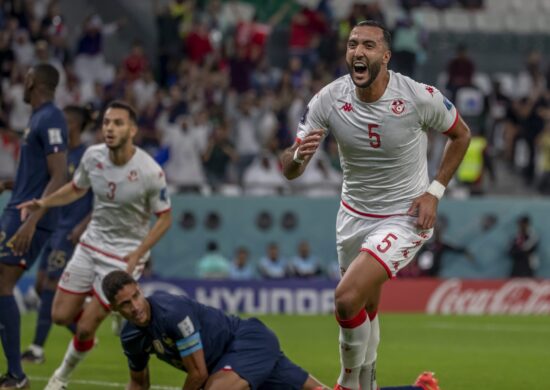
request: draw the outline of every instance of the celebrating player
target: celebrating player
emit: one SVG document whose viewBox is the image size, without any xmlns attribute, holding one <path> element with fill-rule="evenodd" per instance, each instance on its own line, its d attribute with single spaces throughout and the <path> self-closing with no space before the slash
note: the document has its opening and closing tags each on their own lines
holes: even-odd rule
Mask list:
<svg viewBox="0 0 550 390">
<path fill-rule="evenodd" d="M 8 366 L 7 374 L 0 377 L 0 389 L 5 390 L 30 388 L 30 384 L 21 367 L 20 346 L 20 315 L 13 294 L 14 287 L 24 271 L 31 267 L 56 226 L 59 211 L 40 208 L 23 220 L 15 206 L 36 197 L 46 196 L 55 191 L 65 183 L 67 170 L 66 153 L 67 134 L 66 123 L 62 113 L 53 103 L 55 91 L 59 81 L 59 73 L 52 65 L 40 64 L 31 68 L 25 76 L 24 89 L 24 101 L 32 106 L 33 110 L 28 128 L 24 133 L 20 157 L 15 183 L 0 183 L 0 193 L 5 189 L 13 189 L 10 200 L 5 208 L 0 221 L 0 330 L 2 343 Z"/>
<path fill-rule="evenodd" d="M 61 365 L 49 380 L 46 390 L 57 390 L 66 388 L 70 374 L 93 346 L 95 331 L 109 313 L 108 302 L 101 289 L 101 279 L 112 270 L 122 269 L 139 278 L 149 255 L 149 251 L 168 229 L 171 223 L 170 201 L 167 195 L 164 173 L 158 164 L 145 152 L 132 143 L 137 130 L 136 115 L 132 107 L 123 102 L 115 101 L 108 105 L 103 118 L 102 131 L 105 143 L 89 147 L 86 151 L 72 181 L 48 197 L 23 203 L 19 206 L 24 216 L 27 211 L 66 205 L 82 197 L 91 186 L 94 194 L 94 203 L 91 220 L 59 282 L 52 308 L 52 319 L 57 324 L 65 326 L 77 321 L 76 334 L 69 346 Z M 159 217 L 149 231 L 149 222 L 152 212 Z M 83 308 L 85 297 L 93 293 L 92 300 Z"/>
<path fill-rule="evenodd" d="M 33 342 L 26 351 L 22 353 L 21 357 L 24 362 L 41 363 L 45 360 L 43 348 L 52 324 L 51 315 L 51 308 L 58 281 L 66 265 L 72 254 L 80 236 L 84 231 L 91 216 L 90 212 L 92 207 L 93 197 L 92 191 L 88 191 L 85 196 L 61 209 L 61 216 L 54 232 L 41 254 L 40 261 L 40 266 L 37 276 L 36 289 L 40 296 L 40 305 Z M 71 179 L 86 149 L 85 145 L 81 143 L 81 133 L 87 126 L 91 118 L 87 109 L 77 106 L 68 106 L 63 109 L 68 129 L 68 172 Z M 71 326 L 73 333 L 75 328 Z"/>
<path fill-rule="evenodd" d="M 335 389 L 376 390 L 375 364 L 379 339 L 379 328 L 377 311 L 382 285 L 414 258 L 415 254 L 432 234 L 438 203 L 464 155 L 469 143 L 470 133 L 454 106 L 436 89 L 389 70 L 391 35 L 380 23 L 365 20 L 353 28 L 348 39 L 346 57 L 349 74 L 336 80 L 321 90 L 310 102 L 300 122 L 296 142 L 282 154 L 283 173 L 289 180 L 301 175 L 329 129 L 338 143 L 343 174 L 342 200 L 336 223 L 338 258 L 343 276 L 335 291 L 336 318 L 340 326 L 340 348 L 341 372 Z M 431 128 L 446 135 L 450 138 L 435 180 L 429 185 L 427 170 L 427 130 Z"/>
<path fill-rule="evenodd" d="M 301 368 L 289 360 L 280 349 L 279 343 L 274 333 L 261 322 L 254 318 L 244 320 L 225 314 L 220 310 L 203 305 L 186 297 L 160 293 L 145 298 L 135 280 L 125 272 L 113 271 L 103 279 L 102 288 L 113 309 L 119 312 L 128 322 L 122 330 L 121 339 L 124 352 L 127 357 L 130 371 L 130 381 L 127 390 L 147 390 L 150 386 L 148 363 L 150 353 L 155 353 L 158 358 L 177 368 L 187 372 L 183 390 L 235 390 L 258 389 L 317 390 L 328 389 Z"/>
</svg>

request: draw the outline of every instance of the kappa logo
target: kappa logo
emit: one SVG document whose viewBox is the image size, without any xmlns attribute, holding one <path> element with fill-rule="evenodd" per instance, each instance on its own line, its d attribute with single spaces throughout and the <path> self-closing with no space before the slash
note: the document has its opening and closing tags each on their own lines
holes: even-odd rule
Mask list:
<svg viewBox="0 0 550 390">
<path fill-rule="evenodd" d="M 394 261 L 392 262 L 391 262 L 395 271 L 397 272 L 399 269 L 399 262 Z"/>
<path fill-rule="evenodd" d="M 403 257 L 407 258 L 409 255 L 409 251 L 408 249 L 404 249 L 402 252 Z"/>
<path fill-rule="evenodd" d="M 405 104 L 403 100 L 401 99 L 396 99 L 394 100 L 393 100 L 390 106 L 391 111 L 395 114 L 397 115 L 401 115 L 405 110 Z"/>
<path fill-rule="evenodd" d="M 347 102 L 345 102 L 341 108 L 344 112 L 349 112 L 353 111 L 353 107 L 351 103 Z"/>
<path fill-rule="evenodd" d="M 426 85 L 425 88 L 428 93 L 433 97 L 435 92 L 435 91 L 434 87 Z"/>
</svg>

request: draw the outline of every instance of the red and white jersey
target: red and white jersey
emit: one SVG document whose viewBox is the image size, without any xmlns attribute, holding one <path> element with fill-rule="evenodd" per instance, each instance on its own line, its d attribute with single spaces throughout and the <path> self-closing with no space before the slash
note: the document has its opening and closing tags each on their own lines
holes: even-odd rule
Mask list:
<svg viewBox="0 0 550 390">
<path fill-rule="evenodd" d="M 383 96 L 376 102 L 366 103 L 359 100 L 356 95 L 356 88 L 349 75 L 343 76 L 323 88 L 310 102 L 300 122 L 297 134 L 298 142 L 314 129 L 323 129 L 325 133 L 332 132 L 338 144 L 341 164 L 343 172 L 342 201 L 347 210 L 359 215 L 366 214 L 386 215 L 406 213 L 413 199 L 425 192 L 429 184 L 427 168 L 427 130 L 431 128 L 443 133 L 451 129 L 458 119 L 458 114 L 453 104 L 435 88 L 415 81 L 398 73 L 390 71 L 390 79 Z"/>
<path fill-rule="evenodd" d="M 137 248 L 148 233 L 152 213 L 159 215 L 170 210 L 171 204 L 167 193 L 165 176 L 161 167 L 145 152 L 137 147 L 133 156 L 125 165 L 119 166 L 115 165 L 109 157 L 109 148 L 104 144 L 90 146 L 86 151 L 73 177 L 73 185 L 82 189 L 92 188 L 95 197 L 91 221 L 81 239 L 81 244 L 116 258 L 122 258 Z"/>
</svg>

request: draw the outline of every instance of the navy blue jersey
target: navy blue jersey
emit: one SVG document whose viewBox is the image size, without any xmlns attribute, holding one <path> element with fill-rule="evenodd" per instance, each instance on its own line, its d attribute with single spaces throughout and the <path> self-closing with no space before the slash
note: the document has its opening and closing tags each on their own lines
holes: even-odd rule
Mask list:
<svg viewBox="0 0 550 390">
<path fill-rule="evenodd" d="M 92 208 L 93 202 L 93 192 L 89 189 L 85 196 L 61 208 L 61 217 L 56 229 L 66 231 L 68 235 L 74 227 L 88 215 Z M 69 180 L 71 180 L 86 150 L 86 145 L 79 145 L 78 147 L 69 150 L 67 158 L 68 171 L 69 175 Z"/>
<path fill-rule="evenodd" d="M 151 306 L 151 321 L 147 327 L 139 327 L 128 322 L 121 332 L 121 340 L 124 351 L 128 359 L 129 367 L 134 371 L 142 371 L 148 364 L 149 354 L 154 353 L 160 359 L 179 369 L 184 370 L 181 358 L 189 355 L 198 350 L 203 349 L 207 367 L 210 373 L 223 355 L 232 341 L 241 321 L 238 317 L 227 315 L 220 310 L 203 305 L 184 296 L 176 296 L 160 292 L 146 298 Z"/>
<path fill-rule="evenodd" d="M 20 159 L 11 198 L 5 209 L 14 209 L 18 204 L 32 199 L 41 197 L 50 179 L 46 157 L 50 154 L 65 151 L 67 147 L 67 127 L 63 112 L 50 102 L 34 110 L 30 119 L 29 128 L 25 130 L 20 155 Z M 36 227 L 52 231 L 58 221 L 58 212 L 55 208 L 46 213 L 38 223 Z"/>
</svg>

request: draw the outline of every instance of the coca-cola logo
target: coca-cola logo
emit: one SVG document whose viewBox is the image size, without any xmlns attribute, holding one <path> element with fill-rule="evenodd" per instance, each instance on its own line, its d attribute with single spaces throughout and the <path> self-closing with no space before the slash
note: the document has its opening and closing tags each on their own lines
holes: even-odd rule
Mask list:
<svg viewBox="0 0 550 390">
<path fill-rule="evenodd" d="M 429 298 L 426 308 L 426 312 L 432 314 L 438 313 L 443 314 L 550 314 L 550 281 L 538 281 L 530 279 L 518 279 L 496 284 L 492 284 L 485 282 L 469 282 L 467 287 L 465 282 L 457 279 L 450 279 L 438 286 Z"/>
</svg>

